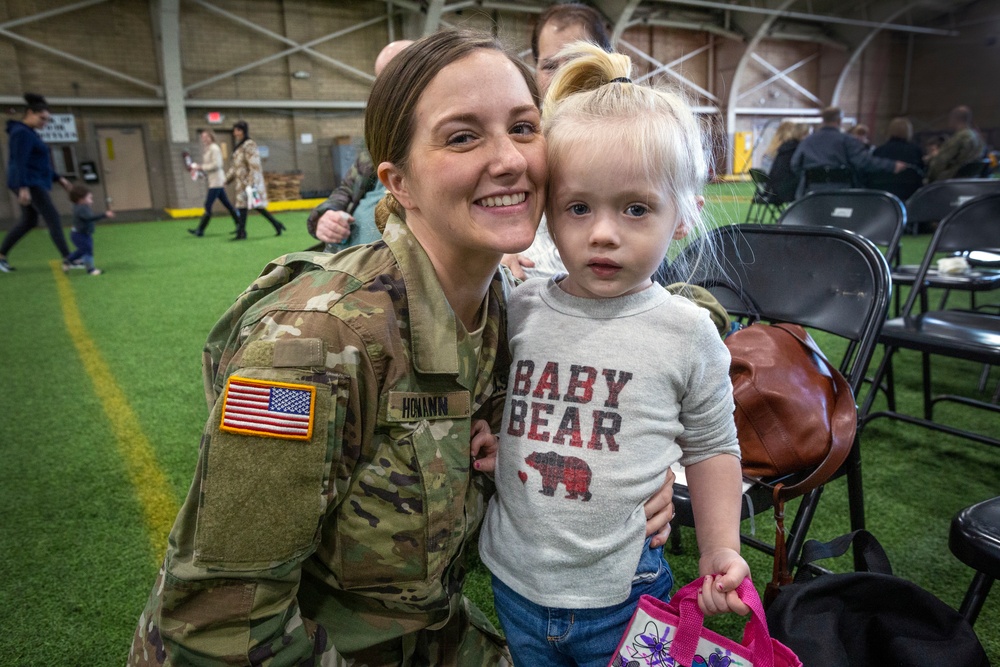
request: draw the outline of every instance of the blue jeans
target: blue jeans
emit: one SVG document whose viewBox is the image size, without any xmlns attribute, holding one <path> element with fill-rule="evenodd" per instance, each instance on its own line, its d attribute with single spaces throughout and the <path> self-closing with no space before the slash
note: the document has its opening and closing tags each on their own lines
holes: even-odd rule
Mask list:
<svg viewBox="0 0 1000 667">
<path fill-rule="evenodd" d="M 71 239 L 77 249 L 67 256 L 66 260 L 71 262 L 81 260 L 88 271 L 94 269 L 93 246 L 93 239 L 91 235 L 75 231 L 71 231 Z"/>
<path fill-rule="evenodd" d="M 506 635 L 508 645 L 516 667 L 606 667 L 617 648 L 642 595 L 647 594 L 665 601 L 669 600 L 673 579 L 669 566 L 663 558 L 662 547 L 650 550 L 648 537 L 633 582 L 630 597 L 624 602 L 608 607 L 589 609 L 563 609 L 540 606 L 519 595 L 494 576 L 492 580 L 496 612 Z"/>
</svg>

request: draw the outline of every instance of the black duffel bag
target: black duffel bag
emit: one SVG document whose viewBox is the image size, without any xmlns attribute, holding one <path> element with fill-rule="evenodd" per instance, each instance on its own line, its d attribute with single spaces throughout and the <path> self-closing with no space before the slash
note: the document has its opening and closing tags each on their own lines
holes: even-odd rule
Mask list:
<svg viewBox="0 0 1000 667">
<path fill-rule="evenodd" d="M 893 576 L 887 554 L 872 534 L 862 530 L 842 536 L 828 543 L 811 540 L 805 544 L 795 582 L 781 587 L 765 614 L 772 637 L 792 649 L 802 661 L 804 667 L 874 667 L 882 665 L 897 667 L 936 665 L 955 667 L 991 667 L 986 653 L 969 623 L 954 609 L 915 583 Z M 818 560 L 843 555 L 853 542 L 869 571 L 818 575 L 807 565 Z"/>
</svg>

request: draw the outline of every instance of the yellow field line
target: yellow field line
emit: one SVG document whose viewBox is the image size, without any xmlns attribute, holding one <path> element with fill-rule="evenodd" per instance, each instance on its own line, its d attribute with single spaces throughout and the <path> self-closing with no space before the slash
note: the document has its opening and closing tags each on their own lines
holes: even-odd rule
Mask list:
<svg viewBox="0 0 1000 667">
<path fill-rule="evenodd" d="M 178 504 L 156 460 L 154 451 L 124 393 L 118 385 L 113 374 L 86 329 L 79 312 L 72 289 L 57 260 L 52 260 L 50 264 L 54 277 L 67 330 L 106 413 L 116 440 L 117 447 L 143 511 L 147 533 L 156 561 L 161 558 L 167 543 L 167 537 L 178 511 Z"/>
</svg>

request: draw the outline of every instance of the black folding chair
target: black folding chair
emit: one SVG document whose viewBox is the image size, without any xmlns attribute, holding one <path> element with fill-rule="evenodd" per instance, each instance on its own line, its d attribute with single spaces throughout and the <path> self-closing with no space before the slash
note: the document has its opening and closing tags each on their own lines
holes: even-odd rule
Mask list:
<svg viewBox="0 0 1000 667">
<path fill-rule="evenodd" d="M 982 158 L 982 159 L 971 161 L 962 165 L 955 173 L 953 178 L 957 179 L 976 178 L 985 178 L 989 176 L 991 164 L 989 158 Z"/>
<path fill-rule="evenodd" d="M 882 248 L 888 262 L 892 265 L 897 255 L 906 220 L 906 213 L 902 202 L 892 194 L 884 191 L 861 189 L 842 190 L 811 193 L 789 205 L 778 220 L 779 225 L 831 226 L 855 232 Z"/>
<path fill-rule="evenodd" d="M 1000 413 L 1000 406 L 974 398 L 949 394 L 932 396 L 931 357 L 937 355 L 974 361 L 990 366 L 1000 364 L 1000 316 L 978 310 L 945 309 L 927 310 L 927 290 L 948 277 L 938 276 L 932 280 L 930 274 L 936 259 L 943 253 L 959 253 L 982 248 L 1000 249 L 1000 192 L 977 198 L 964 204 L 941 222 L 914 276 L 913 286 L 900 315 L 884 324 L 880 338 L 885 347 L 885 354 L 873 378 L 873 389 L 868 395 L 862 407 L 863 424 L 882 417 L 899 420 L 987 444 L 1000 445 L 998 437 L 935 422 L 932 411 L 937 402 L 947 401 Z M 922 357 L 923 416 L 919 417 L 898 412 L 895 403 L 892 359 L 896 351 L 901 348 L 919 351 Z M 884 380 L 888 405 L 886 410 L 871 412 L 875 397 Z M 985 284 L 991 283 L 985 269 L 976 269 Z M 992 278 L 1000 278 L 1000 271 L 994 271 Z"/>
<path fill-rule="evenodd" d="M 1000 179 L 950 179 L 927 184 L 916 191 L 906 202 L 908 229 L 914 234 L 920 233 L 923 228 L 936 224 L 964 203 L 976 197 L 993 192 L 1000 192 Z"/>
<path fill-rule="evenodd" d="M 782 212 L 782 206 L 777 195 L 768 189 L 768 174 L 760 169 L 750 168 L 749 172 L 755 188 L 744 223 L 757 223 L 774 222 Z"/>
<path fill-rule="evenodd" d="M 804 194 L 815 191 L 824 191 L 846 189 L 854 187 L 855 183 L 854 171 L 846 166 L 831 167 L 826 166 L 822 167 L 815 167 L 806 169 L 804 175 Z"/>
<path fill-rule="evenodd" d="M 832 334 L 844 347 L 838 366 L 857 396 L 877 342 L 878 331 L 885 317 L 891 287 L 888 263 L 872 242 L 852 232 L 828 227 L 738 225 L 717 229 L 709 239 L 717 265 L 722 265 L 723 277 L 707 268 L 712 262 L 701 262 L 692 282 L 708 288 L 733 317 L 793 323 Z M 795 566 L 822 492 L 822 486 L 804 495 L 791 526 L 787 543 L 789 568 Z M 851 529 L 865 527 L 859 441 L 856 437 L 850 456 L 836 476 L 848 475 Z M 800 477 L 776 479 L 749 480 L 745 483 L 743 519 L 773 508 L 773 488 L 778 482 L 789 483 Z M 677 483 L 674 490 L 675 518 L 679 525 L 694 525 L 687 487 Z M 772 555 L 775 547 L 752 536 L 741 535 L 742 542 Z M 693 245 L 685 254 L 698 252 Z M 667 281 L 684 278 L 675 275 Z"/>
</svg>

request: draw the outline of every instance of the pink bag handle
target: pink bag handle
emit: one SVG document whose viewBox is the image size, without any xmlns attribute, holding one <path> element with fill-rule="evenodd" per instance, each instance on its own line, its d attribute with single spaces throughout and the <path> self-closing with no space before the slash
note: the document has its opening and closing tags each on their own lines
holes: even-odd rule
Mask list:
<svg viewBox="0 0 1000 667">
<path fill-rule="evenodd" d="M 676 608 L 679 621 L 676 635 L 672 642 L 669 653 L 680 665 L 691 665 L 695 655 L 699 638 L 703 630 L 704 616 L 698 605 L 698 594 L 702 587 L 704 578 L 699 578 L 679 590 L 669 601 L 669 606 Z M 770 635 L 767 628 L 764 609 L 759 596 L 749 577 L 746 577 L 736 589 L 740 599 L 751 608 L 750 617 L 744 631 L 742 644 L 747 650 L 746 657 L 752 662 L 754 667 L 774 667 L 774 658 Z"/>
</svg>

